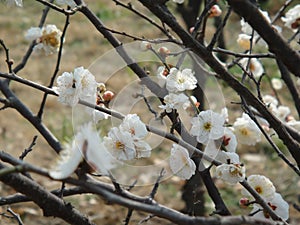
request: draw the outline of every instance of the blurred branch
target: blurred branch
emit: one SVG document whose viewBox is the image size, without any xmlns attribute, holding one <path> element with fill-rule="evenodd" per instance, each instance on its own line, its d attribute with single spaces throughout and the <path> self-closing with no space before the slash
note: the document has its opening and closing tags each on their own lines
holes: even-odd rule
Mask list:
<svg viewBox="0 0 300 225">
<path fill-rule="evenodd" d="M 94 224 L 87 219 L 87 218 L 82 215 L 68 203 L 66 203 L 61 199 L 49 192 L 43 187 L 32 180 L 20 174 L 12 173 L 14 174 L 8 174 L 0 176 L 0 180 L 4 183 L 10 186 L 19 192 L 29 197 L 36 204 L 43 210 L 43 214 L 47 217 L 52 216 L 58 217 L 71 224 L 84 225 L 90 225 Z M 0 169 L 2 170 L 8 168 L 1 163 L 0 164 Z"/>
<path fill-rule="evenodd" d="M 253 28 L 267 43 L 270 51 L 274 53 L 278 59 L 282 61 L 288 69 L 291 72 L 298 77 L 300 77 L 300 71 L 298 65 L 300 65 L 300 56 L 298 52 L 292 49 L 280 35 L 279 33 L 275 31 L 273 27 L 269 24 L 260 12 L 256 5 L 252 4 L 249 0 L 226 0 L 229 4 L 234 10 L 234 11 L 245 19 L 245 21 L 249 23 Z"/>
</svg>

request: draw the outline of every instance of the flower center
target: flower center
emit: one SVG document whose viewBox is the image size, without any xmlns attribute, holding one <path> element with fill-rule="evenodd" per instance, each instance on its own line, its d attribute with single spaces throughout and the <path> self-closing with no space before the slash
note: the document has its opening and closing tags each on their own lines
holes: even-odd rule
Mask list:
<svg viewBox="0 0 300 225">
<path fill-rule="evenodd" d="M 206 122 L 203 127 L 205 130 L 210 131 L 212 127 L 211 123 L 210 122 Z"/>
<path fill-rule="evenodd" d="M 255 187 L 255 189 L 260 195 L 263 191 L 262 188 L 260 186 L 256 186 L 258 187 Z"/>
<path fill-rule="evenodd" d="M 185 82 L 185 79 L 181 77 L 178 79 L 178 83 L 182 84 L 183 83 Z"/>
<path fill-rule="evenodd" d="M 116 141 L 115 145 L 117 149 L 124 150 L 125 149 L 125 145 L 121 142 L 120 141 Z"/>
<path fill-rule="evenodd" d="M 240 133 L 245 136 L 249 135 L 248 134 L 248 129 L 246 128 L 242 128 L 241 130 L 240 128 Z"/>
<path fill-rule="evenodd" d="M 40 42 L 45 43 L 43 44 L 51 45 L 53 47 L 58 47 L 59 45 L 59 40 L 56 38 L 57 32 L 55 31 L 49 34 L 44 34 L 44 35 L 40 37 Z"/>
</svg>

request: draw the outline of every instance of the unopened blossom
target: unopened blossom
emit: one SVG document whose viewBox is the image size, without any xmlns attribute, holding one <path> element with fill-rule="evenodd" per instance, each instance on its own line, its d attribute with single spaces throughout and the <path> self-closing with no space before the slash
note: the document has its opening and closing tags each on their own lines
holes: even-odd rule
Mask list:
<svg viewBox="0 0 300 225">
<path fill-rule="evenodd" d="M 79 99 L 87 101 L 91 103 L 95 104 L 96 100 L 96 92 L 97 84 L 93 75 L 86 69 L 82 67 L 74 68 L 74 72 L 65 72 L 57 78 L 57 87 L 55 87 L 55 91 L 59 94 L 58 101 L 62 103 L 67 105 L 74 106 L 79 102 Z"/>
<path fill-rule="evenodd" d="M 6 4 L 9 6 L 14 6 L 15 5 L 19 7 L 23 7 L 23 1 L 21 0 L 6 0 Z"/>
<path fill-rule="evenodd" d="M 194 75 L 193 71 L 190 69 L 185 69 L 181 71 L 175 68 L 171 68 L 170 70 L 170 74 L 167 77 L 166 84 L 166 88 L 167 88 L 169 92 L 181 92 L 187 90 L 193 90 L 195 87 L 196 89 L 197 80 Z"/>
<path fill-rule="evenodd" d="M 163 58 L 165 58 L 170 54 L 170 50 L 166 47 L 162 46 L 164 47 L 160 47 L 158 50 L 158 54 Z"/>
<path fill-rule="evenodd" d="M 59 158 L 54 168 L 49 171 L 50 176 L 55 179 L 64 179 L 71 175 L 77 168 L 80 163 L 85 159 L 87 163 L 89 163 L 92 168 L 103 175 L 107 175 L 109 170 L 114 167 L 113 159 L 104 146 L 99 137 L 97 131 L 92 128 L 92 123 L 88 123 L 81 126 L 79 131 L 76 135 L 72 142 L 66 145 L 64 149 L 59 154 Z"/>
<path fill-rule="evenodd" d="M 285 221 L 289 218 L 289 205 L 282 197 L 279 193 L 275 193 L 273 200 L 267 201 L 267 203 L 272 210 L 273 210 L 276 215 L 280 217 Z M 253 208 L 250 214 L 252 214 L 254 213 L 253 217 L 255 218 L 264 219 L 272 219 L 268 213 L 269 212 L 264 211 L 264 209 L 258 204 L 253 204 Z"/>
<path fill-rule="evenodd" d="M 270 179 L 262 175 L 250 175 L 247 179 L 248 183 L 261 197 L 267 201 L 271 201 L 275 196 L 275 191 L 276 191 L 275 187 L 271 181 L 270 180 Z M 254 199 L 254 198 L 246 189 L 242 189 L 242 195 L 243 195 L 252 199 Z"/>
<path fill-rule="evenodd" d="M 190 102 L 188 97 L 183 93 L 178 94 L 176 93 L 170 93 L 164 97 L 164 101 L 165 105 L 160 105 L 159 107 L 163 109 L 168 113 L 172 112 L 173 109 L 178 109 L 176 110 L 182 109 L 186 109 L 190 106 Z"/>
<path fill-rule="evenodd" d="M 178 176 L 183 179 L 190 179 L 193 174 L 195 174 L 196 166 L 194 162 L 189 156 L 188 150 L 176 144 L 173 144 L 171 151 L 171 154 L 169 160 L 170 168 L 172 172 Z"/>
<path fill-rule="evenodd" d="M 240 60 L 240 63 L 245 70 L 246 70 L 247 66 L 248 66 L 249 71 L 253 74 L 254 78 L 258 78 L 264 73 L 264 69 L 262 65 L 258 59 L 256 58 L 242 58 L 244 59 Z M 249 67 L 248 65 L 249 63 Z"/>
<path fill-rule="evenodd" d="M 243 113 L 242 117 L 236 119 L 236 120 L 233 125 L 235 135 L 236 135 L 238 142 L 239 143 L 247 145 L 254 145 L 261 140 L 261 132 L 257 125 L 255 123 L 247 114 Z"/>
<path fill-rule="evenodd" d="M 114 127 L 109 131 L 108 136 L 104 137 L 104 144 L 105 146 L 116 159 L 121 160 L 131 160 L 135 158 L 136 156 L 136 152 L 133 139 L 131 133 L 122 130 L 116 127 Z"/>
<path fill-rule="evenodd" d="M 143 51 L 146 51 L 152 48 L 151 43 L 147 41 L 142 41 L 140 45 L 140 49 Z"/>
<path fill-rule="evenodd" d="M 300 26 L 300 4 L 297 4 L 292 8 L 287 11 L 285 15 L 285 17 L 281 17 L 282 21 L 285 23 L 284 25 L 289 28 L 296 32 L 297 30 Z"/>
<path fill-rule="evenodd" d="M 219 17 L 222 13 L 222 11 L 218 5 L 213 5 L 210 10 L 209 13 L 209 17 Z"/>
<path fill-rule="evenodd" d="M 47 55 L 49 55 L 58 51 L 60 46 L 62 32 L 54 25 L 48 25 L 46 26 L 41 28 L 37 27 L 32 27 L 29 29 L 25 35 L 25 38 L 30 41 L 36 41 L 36 45 L 35 45 L 33 50 L 37 52 L 43 52 Z"/>
<path fill-rule="evenodd" d="M 282 89 L 283 85 L 281 79 L 277 78 L 272 78 L 271 81 L 272 86 L 275 90 L 279 90 Z"/>
<path fill-rule="evenodd" d="M 59 5 L 67 5 L 71 7 L 72 8 L 76 7 L 77 5 L 74 0 L 56 0 L 56 3 Z"/>
<path fill-rule="evenodd" d="M 238 45 L 245 50 L 249 50 L 250 49 L 251 41 L 251 36 L 246 34 L 239 34 L 237 41 Z"/>
<path fill-rule="evenodd" d="M 191 119 L 192 126 L 190 131 L 191 135 L 196 136 L 198 142 L 205 144 L 209 141 L 209 139 L 215 140 L 221 138 L 224 134 L 224 129 L 223 124 L 224 126 L 225 118 L 220 114 L 216 113 L 211 110 L 205 110 L 207 111 L 202 111 L 195 117 Z"/>
<path fill-rule="evenodd" d="M 216 167 L 216 172 L 217 178 L 219 178 L 230 184 L 235 184 L 244 180 L 245 178 L 245 167 L 239 164 L 223 164 Z"/>
<path fill-rule="evenodd" d="M 121 124 L 120 127 L 121 130 L 127 132 L 131 134 L 133 139 L 136 140 L 143 139 L 148 133 L 147 129 L 144 123 L 141 121 L 139 116 L 135 114 L 130 114 L 126 115 Z"/>
</svg>

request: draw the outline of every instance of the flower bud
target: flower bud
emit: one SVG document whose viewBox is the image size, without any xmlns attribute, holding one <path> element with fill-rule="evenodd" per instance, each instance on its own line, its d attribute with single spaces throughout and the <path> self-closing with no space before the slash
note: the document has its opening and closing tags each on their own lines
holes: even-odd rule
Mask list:
<svg viewBox="0 0 300 225">
<path fill-rule="evenodd" d="M 114 97 L 114 93 L 111 91 L 105 91 L 103 95 L 104 102 L 105 101 L 109 101 L 113 99 Z"/>
<path fill-rule="evenodd" d="M 249 204 L 249 202 L 250 202 L 248 198 L 243 197 L 243 198 L 240 199 L 239 204 L 241 207 L 242 208 L 247 208 Z"/>
<path fill-rule="evenodd" d="M 152 48 L 151 43 L 147 41 L 142 41 L 140 45 L 140 47 L 142 51 L 146 51 Z"/>
<path fill-rule="evenodd" d="M 164 47 L 160 47 L 158 50 L 158 53 L 164 58 L 165 58 L 170 54 L 170 50 L 168 48 Z"/>
<path fill-rule="evenodd" d="M 221 15 L 222 13 L 222 11 L 218 5 L 213 5 L 211 8 L 209 13 L 210 13 L 209 17 L 211 18 L 212 17 L 217 17 Z"/>
</svg>

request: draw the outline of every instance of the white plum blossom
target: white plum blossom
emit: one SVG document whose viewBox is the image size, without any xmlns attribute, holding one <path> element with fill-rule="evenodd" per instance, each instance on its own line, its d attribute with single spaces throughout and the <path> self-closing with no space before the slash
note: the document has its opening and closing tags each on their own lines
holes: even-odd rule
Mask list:
<svg viewBox="0 0 300 225">
<path fill-rule="evenodd" d="M 287 117 L 291 112 L 290 108 L 286 106 L 280 106 L 275 109 L 277 110 L 273 110 L 273 112 L 275 115 L 276 116 L 282 121 L 286 121 L 285 120 Z"/>
<path fill-rule="evenodd" d="M 193 71 L 190 69 L 185 69 L 181 71 L 175 68 L 171 68 L 170 71 L 170 72 L 166 79 L 166 87 L 169 92 L 181 92 L 187 90 L 193 90 L 195 87 L 196 89 L 197 80 L 194 75 Z"/>
<path fill-rule="evenodd" d="M 116 127 L 114 127 L 109 131 L 108 136 L 104 137 L 104 144 L 106 147 L 115 158 L 119 160 L 131 160 L 135 158 L 136 156 L 136 152 L 133 139 L 131 133 L 122 130 Z"/>
<path fill-rule="evenodd" d="M 198 115 L 198 116 L 191 119 L 192 126 L 190 131 L 191 135 L 195 136 L 197 137 L 197 141 L 200 143 L 206 144 L 210 139 L 215 140 L 219 139 L 220 138 L 224 135 L 224 129 L 223 124 L 224 126 L 225 118 L 220 114 L 216 113 L 211 110 L 207 110 L 205 111 L 201 111 Z"/>
<path fill-rule="evenodd" d="M 234 134 L 232 129 L 228 127 L 225 127 L 224 132 L 223 139 L 223 143 L 222 143 L 225 148 L 228 152 L 235 152 L 236 150 L 237 144 L 237 140 L 235 134 Z"/>
<path fill-rule="evenodd" d="M 158 84 L 162 87 L 166 85 L 167 75 L 168 77 L 169 73 L 168 69 L 164 66 L 160 66 L 159 68 L 158 66 L 157 72 Z"/>
<path fill-rule="evenodd" d="M 288 120 L 287 125 L 288 125 L 292 127 L 298 131 L 300 131 L 300 121 L 298 121 L 294 119 L 293 119 L 289 121 Z"/>
<path fill-rule="evenodd" d="M 279 90 L 282 89 L 283 85 L 281 79 L 277 78 L 272 78 L 271 81 L 272 86 L 275 90 Z"/>
<path fill-rule="evenodd" d="M 75 106 L 79 101 L 79 99 L 87 101 L 91 103 L 95 104 L 96 100 L 96 92 L 97 84 L 93 75 L 86 69 L 82 67 L 77 67 L 79 68 L 75 68 L 73 73 L 65 72 L 57 78 L 57 87 L 54 88 L 57 93 L 59 94 L 58 101 L 64 104 L 71 106 Z"/>
<path fill-rule="evenodd" d="M 278 100 L 272 96 L 270 95 L 264 95 L 262 98 L 263 101 L 266 105 L 271 111 L 275 111 L 277 108 L 278 104 Z"/>
<path fill-rule="evenodd" d="M 68 177 L 76 170 L 78 166 L 83 160 L 83 155 L 81 149 L 80 150 L 74 140 L 71 144 L 67 144 L 65 145 L 63 150 L 59 153 L 59 157 L 54 167 L 50 169 L 49 174 L 53 179 L 64 179 Z"/>
<path fill-rule="evenodd" d="M 243 113 L 242 117 L 236 119 L 236 120 L 233 125 L 235 135 L 236 135 L 238 142 L 239 143 L 247 145 L 254 145 L 261 140 L 261 132 L 257 125 L 255 123 L 247 114 Z"/>
<path fill-rule="evenodd" d="M 183 4 L 184 2 L 184 0 L 174 0 L 172 1 L 178 4 Z"/>
<path fill-rule="evenodd" d="M 252 30 L 253 30 L 251 26 L 246 22 L 245 21 L 243 17 L 240 22 L 242 28 L 241 28 L 244 33 L 250 35 L 252 35 Z M 271 20 L 269 16 L 267 11 L 259 10 L 260 12 L 267 21 L 267 22 L 271 23 Z"/>
<path fill-rule="evenodd" d="M 289 205 L 282 197 L 279 193 L 275 193 L 274 198 L 271 200 L 267 202 L 267 203 L 274 212 L 274 213 L 280 217 L 285 221 L 289 218 Z M 253 208 L 251 212 L 252 215 L 254 213 L 253 217 L 255 218 L 264 219 L 271 219 L 270 215 L 266 212 L 263 209 L 259 204 L 253 204 Z"/>
<path fill-rule="evenodd" d="M 248 183 L 263 199 L 267 201 L 271 201 L 275 196 L 275 191 L 276 191 L 275 187 L 271 181 L 270 180 L 270 179 L 262 175 L 250 175 L 247 179 Z M 246 189 L 242 189 L 242 195 L 251 198 L 249 199 L 254 199 L 254 198 Z"/>
<path fill-rule="evenodd" d="M 176 110 L 182 109 L 186 110 L 190 105 L 190 102 L 188 97 L 183 93 L 178 94 L 174 93 L 170 93 L 164 97 L 164 101 L 165 105 L 160 105 L 159 107 L 163 109 L 168 113 L 172 112 L 173 109 L 178 109 Z"/>
<path fill-rule="evenodd" d="M 67 5 L 71 7 L 72 8 L 76 7 L 77 5 L 74 0 L 56 0 L 56 3 L 59 5 Z"/>
<path fill-rule="evenodd" d="M 244 180 L 245 178 L 245 167 L 239 164 L 222 164 L 216 167 L 216 172 L 217 178 L 219 178 L 230 184 L 235 184 Z"/>
<path fill-rule="evenodd" d="M 23 7 L 23 1 L 21 0 L 6 0 L 6 2 L 8 6 L 12 6 L 15 5 L 19 7 Z"/>
<path fill-rule="evenodd" d="M 240 164 L 239 155 L 234 152 L 228 152 L 221 150 L 221 145 L 219 142 L 219 140 L 209 140 L 209 141 L 205 147 L 205 149 L 204 154 L 208 156 L 213 159 L 215 159 L 223 163 Z"/>
<path fill-rule="evenodd" d="M 60 46 L 62 32 L 54 25 L 48 25 L 46 26 L 41 28 L 37 27 L 31 27 L 27 32 L 25 35 L 25 38 L 30 41 L 36 41 L 36 45 L 35 45 L 33 50 L 37 52 L 44 52 L 46 56 L 54 53 L 58 51 Z"/>
<path fill-rule="evenodd" d="M 171 151 L 171 154 L 169 160 L 170 168 L 172 172 L 178 176 L 183 179 L 190 179 L 193 174 L 195 174 L 196 166 L 194 162 L 189 156 L 188 150 L 182 147 L 177 144 L 173 144 Z"/>
<path fill-rule="evenodd" d="M 297 4 L 292 8 L 287 11 L 285 15 L 285 17 L 281 17 L 282 21 L 285 23 L 284 25 L 289 28 L 296 32 L 297 30 L 300 26 L 300 4 Z"/>
<path fill-rule="evenodd" d="M 103 175 L 108 175 L 108 171 L 115 166 L 113 159 L 104 146 L 98 135 L 97 131 L 93 130 L 92 123 L 88 123 L 81 126 L 79 131 L 73 140 L 70 144 L 66 144 L 65 148 L 59 154 L 59 158 L 57 163 L 55 167 L 48 172 L 50 176 L 55 179 L 64 179 L 71 175 L 77 168 L 80 163 L 85 159 L 87 163 L 89 163 L 92 168 L 96 170 Z"/>
<path fill-rule="evenodd" d="M 120 126 L 120 129 L 124 131 L 129 132 L 134 140 L 139 140 L 145 138 L 145 137 L 148 133 L 147 129 L 144 123 L 141 121 L 139 116 L 135 114 L 129 114 L 127 115 L 126 115 L 122 122 Z"/>
<path fill-rule="evenodd" d="M 237 41 L 238 45 L 245 50 L 249 50 L 250 49 L 251 37 L 250 35 L 246 34 L 239 34 Z"/>
<path fill-rule="evenodd" d="M 152 149 L 150 145 L 145 141 L 141 140 L 134 140 L 134 144 L 136 152 L 136 154 L 135 158 L 146 158 L 151 156 L 151 153 Z"/>
<path fill-rule="evenodd" d="M 245 70 L 246 70 L 248 64 L 249 62 L 249 71 L 253 74 L 254 78 L 258 78 L 264 73 L 264 69 L 262 65 L 257 58 L 253 58 L 247 59 L 249 58 L 242 58 L 244 59 L 240 60 L 240 63 Z"/>
</svg>

